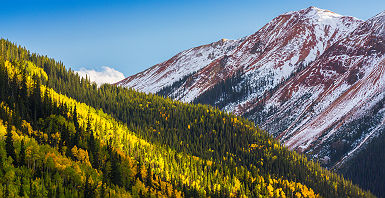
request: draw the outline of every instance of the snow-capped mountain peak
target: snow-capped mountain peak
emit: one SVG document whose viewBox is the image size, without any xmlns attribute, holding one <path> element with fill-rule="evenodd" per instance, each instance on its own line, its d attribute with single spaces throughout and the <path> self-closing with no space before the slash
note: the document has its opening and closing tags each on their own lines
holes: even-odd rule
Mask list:
<svg viewBox="0 0 385 198">
<path fill-rule="evenodd" d="M 169 60 L 155 66 L 143 72 L 119 82 L 118 85 L 133 87 L 143 91 L 156 93 L 166 86 L 170 86 L 184 78 L 184 82 L 179 82 L 182 86 L 176 89 L 170 94 L 183 101 L 190 102 L 217 83 L 230 77 L 240 70 L 246 71 L 249 73 L 263 73 L 258 77 L 265 78 L 269 76 L 272 87 L 298 69 L 299 65 L 307 64 L 314 60 L 324 52 L 327 48 L 350 32 L 362 22 L 352 17 L 345 17 L 326 10 L 313 7 L 294 12 L 287 13 L 279 16 L 274 19 L 254 34 L 238 40 L 231 40 L 223 39 L 208 45 L 201 46 L 184 51 L 175 56 Z M 234 106 L 227 110 L 235 110 Z M 186 81 L 189 75 L 191 80 Z M 255 93 L 258 95 L 263 93 Z"/>
<path fill-rule="evenodd" d="M 309 17 L 335 17 L 333 18 L 344 17 L 341 15 L 328 10 L 322 9 L 312 6 L 308 8 L 300 11 L 298 12 L 303 12 Z"/>
<path fill-rule="evenodd" d="M 301 18 L 305 18 L 315 20 L 313 21 L 323 22 L 326 24 L 332 20 L 337 20 L 341 18 L 357 18 L 349 16 L 344 16 L 331 11 L 325 9 L 321 9 L 317 7 L 312 6 L 298 11 L 294 11 L 288 12 L 282 15 L 297 15 L 301 17 Z"/>
</svg>

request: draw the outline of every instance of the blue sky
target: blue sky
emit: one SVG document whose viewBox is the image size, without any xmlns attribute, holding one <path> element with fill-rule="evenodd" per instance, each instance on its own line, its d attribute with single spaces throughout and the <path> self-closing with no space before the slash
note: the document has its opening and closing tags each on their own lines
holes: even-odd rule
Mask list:
<svg viewBox="0 0 385 198">
<path fill-rule="evenodd" d="M 127 76 L 137 73 L 155 64 L 168 59 L 180 51 L 196 46 L 213 42 L 222 38 L 237 39 L 253 33 L 275 17 L 285 12 L 303 9 L 312 6 L 330 10 L 340 14 L 353 16 L 365 20 L 385 10 L 385 1 L 381 0 L 327 0 L 319 1 L 311 0 L 301 1 L 297 0 L 265 1 L 253 0 L 240 1 L 218 0 L 170 1 L 148 1 L 144 0 L 132 1 L 84 1 L 74 0 L 60 1 L 56 0 L 44 1 L 24 1 L 12 0 L 8 1 L 0 0 L 0 24 L 2 28 L 0 36 L 24 46 L 30 50 L 62 61 L 68 67 L 78 70 L 82 68 L 101 70 L 105 66 L 114 68 Z"/>
</svg>

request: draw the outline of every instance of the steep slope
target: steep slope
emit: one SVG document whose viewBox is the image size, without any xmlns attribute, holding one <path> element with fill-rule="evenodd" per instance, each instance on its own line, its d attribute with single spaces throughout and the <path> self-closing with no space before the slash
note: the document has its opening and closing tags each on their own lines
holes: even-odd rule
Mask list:
<svg viewBox="0 0 385 198">
<path fill-rule="evenodd" d="M 259 117 L 263 122 L 263 127 L 272 132 L 277 136 L 288 146 L 293 149 L 310 154 L 314 157 L 322 160 L 325 165 L 344 172 L 349 172 L 349 166 L 362 167 L 359 163 L 369 163 L 355 160 L 356 153 L 379 136 L 383 136 L 385 117 L 384 113 L 385 91 L 385 15 L 381 13 L 362 24 L 353 32 L 344 39 L 329 48 L 323 55 L 307 68 L 295 76 L 282 86 L 268 99 L 264 101 L 265 107 L 263 114 L 261 111 L 247 114 L 253 118 Z M 354 177 L 356 181 L 364 183 L 369 187 L 376 187 L 375 191 L 379 194 L 384 193 L 378 179 L 376 184 L 359 177 Z M 353 175 L 372 175 L 376 179 L 378 173 L 371 172 L 370 169 L 361 169 Z M 383 166 L 385 163 L 373 160 L 373 166 Z M 359 156 L 373 156 L 364 153 Z M 355 165 L 348 161 L 355 161 Z M 272 109 L 269 113 L 268 107 Z"/>
<path fill-rule="evenodd" d="M 280 16 L 275 19 L 249 38 L 238 52 L 234 54 L 234 65 L 242 66 L 241 71 L 242 75 L 237 84 L 233 85 L 237 91 L 248 85 L 248 93 L 240 97 L 238 93 L 229 94 L 238 95 L 238 100 L 223 104 L 223 109 L 239 114 L 243 113 L 250 103 L 254 103 L 255 99 L 260 97 L 284 81 L 296 72 L 300 71 L 319 56 L 330 46 L 355 28 L 361 21 L 351 17 L 344 17 L 326 10 L 311 7 L 297 12 L 291 12 Z M 220 103 L 222 98 L 215 102 Z M 251 54 L 255 51 L 260 53 Z"/>
<path fill-rule="evenodd" d="M 376 106 L 384 97 L 383 93 L 385 89 L 385 59 L 384 54 L 385 50 L 384 39 L 384 15 L 377 15 L 359 26 L 354 32 L 329 48 L 324 54 L 305 69 L 294 76 L 282 86 L 268 99 L 264 101 L 265 105 L 274 111 L 263 123 L 264 128 L 272 130 L 290 148 L 302 151 L 319 146 L 337 133 L 352 135 L 351 128 L 344 128 L 351 122 L 363 116 L 375 107 L 379 108 L 374 113 L 381 111 L 382 105 Z M 380 128 L 373 127 L 370 134 L 364 134 L 355 142 L 349 142 L 358 147 L 371 135 Z M 380 118 L 381 122 L 377 123 L 378 127 L 383 124 Z M 278 124 L 283 130 L 277 129 Z M 356 149 L 353 145 L 352 150 Z"/>
<path fill-rule="evenodd" d="M 162 63 L 156 65 L 144 71 L 133 76 L 131 76 L 117 83 L 118 85 L 128 87 L 133 87 L 136 89 L 149 93 L 155 93 L 164 87 L 170 85 L 185 76 L 190 75 L 201 69 L 211 63 L 212 61 L 224 56 L 232 53 L 242 40 L 232 40 L 222 39 L 222 40 L 206 45 L 201 46 L 184 51 L 176 55 L 170 59 Z"/>
<path fill-rule="evenodd" d="M 354 29 L 361 21 L 352 17 L 345 17 L 329 11 L 313 7 L 295 12 L 286 13 L 274 19 L 254 34 L 235 41 L 227 41 L 225 45 L 212 44 L 195 48 L 179 54 L 165 62 L 136 75 L 129 77 L 117 84 L 142 91 L 156 93 L 163 87 L 162 95 L 166 95 L 183 101 L 190 102 L 221 81 L 231 77 L 237 72 L 243 72 L 243 79 L 239 85 L 246 81 L 251 85 L 251 93 L 241 97 L 237 104 L 245 104 L 251 100 L 258 97 L 284 80 L 294 72 L 302 68 L 313 61 L 331 45 Z M 206 55 L 196 58 L 199 50 L 209 48 L 214 45 L 222 48 L 213 56 Z M 235 104 L 228 104 L 225 109 L 234 112 L 241 111 Z M 167 70 L 167 75 L 160 71 Z M 184 60 L 182 65 L 180 60 Z M 187 71 L 182 73 L 178 71 Z"/>
</svg>

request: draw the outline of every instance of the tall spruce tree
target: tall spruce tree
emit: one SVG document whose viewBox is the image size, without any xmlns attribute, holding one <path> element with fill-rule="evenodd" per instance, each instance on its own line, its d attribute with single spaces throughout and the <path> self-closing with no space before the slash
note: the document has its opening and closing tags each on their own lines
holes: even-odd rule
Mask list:
<svg viewBox="0 0 385 198">
<path fill-rule="evenodd" d="M 18 194 L 21 198 L 22 197 L 24 196 L 24 183 L 23 178 L 20 178 L 20 186 Z"/>
<path fill-rule="evenodd" d="M 6 139 L 5 141 L 6 145 L 5 144 L 6 148 L 7 157 L 9 157 L 10 156 L 13 160 L 13 164 L 16 165 L 17 163 L 16 155 L 15 150 L 13 143 L 12 126 L 9 124 L 8 123 L 7 130 Z"/>
<path fill-rule="evenodd" d="M 93 130 L 91 128 L 90 130 L 90 134 L 88 143 L 88 147 L 90 154 L 90 160 L 92 165 L 95 169 L 99 169 L 99 151 L 100 149 L 96 139 L 95 139 Z"/>
<path fill-rule="evenodd" d="M 74 145 L 78 145 L 80 141 L 80 128 L 77 116 L 77 110 L 75 105 L 73 113 L 73 120 L 75 127 L 75 132 L 72 142 L 73 147 Z"/>
<path fill-rule="evenodd" d="M 24 166 L 25 164 L 25 150 L 24 139 L 22 139 L 21 144 L 19 156 L 19 166 Z"/>
<path fill-rule="evenodd" d="M 41 115 L 41 110 L 42 112 L 41 105 L 42 107 L 41 102 L 42 102 L 40 86 L 41 85 L 40 78 L 36 75 L 34 75 L 33 78 L 34 83 L 32 92 L 31 97 L 32 95 L 32 101 L 31 99 L 32 106 L 33 118 L 35 122 Z"/>
</svg>

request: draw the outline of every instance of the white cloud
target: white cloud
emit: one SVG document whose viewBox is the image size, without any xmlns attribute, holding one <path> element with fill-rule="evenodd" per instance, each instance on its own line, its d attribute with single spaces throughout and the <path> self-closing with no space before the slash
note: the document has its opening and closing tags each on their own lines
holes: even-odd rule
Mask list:
<svg viewBox="0 0 385 198">
<path fill-rule="evenodd" d="M 88 69 L 82 68 L 78 71 L 74 71 L 80 74 L 78 75 L 84 78 L 87 76 L 91 81 L 95 82 L 99 86 L 103 84 L 108 83 L 110 84 L 115 83 L 125 78 L 123 73 L 120 72 L 112 68 L 105 66 L 103 66 L 101 71 L 97 71 L 92 69 Z"/>
</svg>

